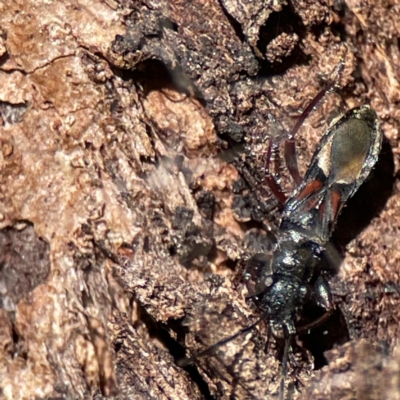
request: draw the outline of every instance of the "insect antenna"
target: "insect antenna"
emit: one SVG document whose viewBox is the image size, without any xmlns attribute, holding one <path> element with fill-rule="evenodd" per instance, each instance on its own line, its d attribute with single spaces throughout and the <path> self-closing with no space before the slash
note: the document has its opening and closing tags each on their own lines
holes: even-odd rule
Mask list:
<svg viewBox="0 0 400 400">
<path fill-rule="evenodd" d="M 289 334 L 291 335 L 287 335 L 285 342 L 283 358 L 282 359 L 282 369 L 280 385 L 279 394 L 279 400 L 284 400 L 284 386 L 288 368 L 288 359 L 290 346 L 292 338 L 293 335 Z"/>
<path fill-rule="evenodd" d="M 221 340 L 202 351 L 191 357 L 185 357 L 177 361 L 179 366 L 184 367 L 190 365 L 193 361 L 211 354 L 217 349 L 227 343 L 233 340 L 242 335 L 246 334 L 252 330 L 264 320 L 268 316 L 268 312 L 264 312 L 259 319 L 258 319 L 252 324 L 247 327 L 243 328 L 233 335 Z"/>
</svg>

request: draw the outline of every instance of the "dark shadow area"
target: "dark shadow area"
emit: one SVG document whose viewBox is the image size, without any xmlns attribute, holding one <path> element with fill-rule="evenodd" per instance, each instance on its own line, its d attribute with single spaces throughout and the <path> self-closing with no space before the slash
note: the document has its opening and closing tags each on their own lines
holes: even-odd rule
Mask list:
<svg viewBox="0 0 400 400">
<path fill-rule="evenodd" d="M 226 9 L 222 1 L 219 1 L 220 6 L 225 16 L 228 20 L 234 30 L 236 35 L 242 43 L 246 41 L 246 37 L 243 32 L 242 26 Z"/>
<path fill-rule="evenodd" d="M 132 81 L 137 83 L 142 87 L 144 97 L 153 91 L 171 90 L 182 94 L 183 98 L 170 98 L 171 101 L 179 102 L 185 100 L 186 97 L 194 97 L 204 104 L 203 97 L 199 89 L 194 85 L 192 81 L 183 71 L 178 65 L 174 70 L 170 69 L 161 61 L 153 59 L 154 60 L 149 59 L 136 65 L 134 70 L 125 70 L 111 65 L 114 74 L 122 79 L 126 81 Z"/>
<path fill-rule="evenodd" d="M 10 53 L 6 52 L 1 56 L 0 57 L 0 67 L 2 67 L 10 58 L 9 54 Z"/>
<path fill-rule="evenodd" d="M 162 37 L 163 35 L 164 29 L 168 29 L 174 32 L 178 32 L 178 28 L 179 28 L 178 24 L 173 21 L 170 19 L 164 16 L 160 21 L 160 33 Z"/>
<path fill-rule="evenodd" d="M 168 320 L 168 326 L 164 324 L 156 322 L 147 312 L 142 306 L 140 309 L 140 319 L 146 326 L 150 336 L 155 338 L 158 340 L 167 348 L 177 364 L 180 365 L 180 361 L 186 357 L 185 347 L 179 343 L 184 343 L 185 332 L 182 326 L 182 320 Z M 195 383 L 206 400 L 214 400 L 214 399 L 207 384 L 199 372 L 195 364 L 194 363 L 179 367 L 183 368 L 190 376 L 191 380 Z M 173 339 L 167 329 L 172 329 L 177 335 L 177 340 Z"/>
<path fill-rule="evenodd" d="M 10 227 L 0 230 L 0 286 L 3 288 L 0 295 L 0 307 L 5 309 L 13 314 L 13 311 L 21 299 L 25 298 L 29 293 L 46 280 L 50 270 L 50 265 L 49 246 L 47 242 L 37 236 L 32 223 L 28 221 L 19 221 L 20 224 L 25 223 L 25 227 L 21 229 Z"/>
<path fill-rule="evenodd" d="M 346 206 L 339 217 L 337 224 L 332 236 L 332 242 L 340 246 L 345 246 L 352 240 L 358 236 L 370 223 L 372 219 L 378 215 L 385 205 L 392 193 L 395 180 L 394 173 L 394 160 L 392 150 L 388 141 L 384 138 L 381 151 L 376 166 L 367 179 L 361 186 L 355 195 L 348 201 Z"/>
<path fill-rule="evenodd" d="M 328 364 L 328 363 L 323 353 L 337 346 L 342 345 L 350 340 L 350 337 L 345 318 L 339 307 L 333 311 L 333 313 L 325 322 L 314 328 L 299 335 L 298 338 L 302 343 L 303 348 L 304 348 L 311 352 L 314 359 L 314 369 L 317 370 Z M 315 305 L 311 304 L 304 307 L 300 325 L 311 323 L 323 315 L 327 311 Z"/>
<path fill-rule="evenodd" d="M 264 54 L 271 41 L 283 33 L 291 34 L 295 33 L 298 35 L 302 32 L 306 33 L 306 29 L 300 17 L 295 13 L 290 5 L 282 7 L 281 11 L 271 13 L 264 26 L 261 27 L 257 47 Z M 283 74 L 294 65 L 299 64 L 308 64 L 311 58 L 304 53 L 298 43 L 290 55 L 280 62 L 271 63 L 266 61 L 261 62 L 261 68 L 259 72 L 259 76 L 268 75 L 278 75 Z M 301 43 L 301 37 L 298 42 Z"/>
</svg>

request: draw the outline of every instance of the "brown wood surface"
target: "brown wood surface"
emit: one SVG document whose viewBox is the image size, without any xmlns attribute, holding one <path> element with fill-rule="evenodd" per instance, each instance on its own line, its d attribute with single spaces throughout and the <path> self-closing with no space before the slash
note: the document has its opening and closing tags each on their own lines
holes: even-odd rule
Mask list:
<svg viewBox="0 0 400 400">
<path fill-rule="evenodd" d="M 314 335 L 297 339 L 286 382 L 288 397 L 303 399 L 400 399 L 399 365 L 400 203 L 399 189 L 400 69 L 400 5 L 398 1 L 312 0 L 175 0 L 7 1 L 0 2 L 0 398 L 9 399 L 192 399 L 275 399 L 280 379 L 281 344 L 272 338 L 267 344 L 266 324 L 220 348 L 213 357 L 204 357 L 183 369 L 177 360 L 196 353 L 256 321 L 260 311 L 244 298 L 248 293 L 241 276 L 245 258 L 259 250 L 270 251 L 279 215 L 276 203 L 262 179 L 268 137 L 280 142 L 295 124 L 296 118 L 320 90 L 336 78 L 338 88 L 323 99 L 296 135 L 300 169 L 304 173 L 316 144 L 331 120 L 345 110 L 368 103 L 378 112 L 386 140 L 373 176 L 343 211 L 335 231 L 331 258 L 344 258 L 332 284 L 338 309 L 332 320 Z M 294 189 L 284 166 L 277 167 L 287 193 Z M 311 350 L 328 361 L 328 365 L 315 372 Z M 257 183 L 257 196 L 242 183 L 246 173 Z M 247 170 L 238 172 L 240 153 Z M 239 149 L 245 142 L 250 151 L 245 157 Z M 339 76 L 334 72 L 343 61 Z"/>
</svg>

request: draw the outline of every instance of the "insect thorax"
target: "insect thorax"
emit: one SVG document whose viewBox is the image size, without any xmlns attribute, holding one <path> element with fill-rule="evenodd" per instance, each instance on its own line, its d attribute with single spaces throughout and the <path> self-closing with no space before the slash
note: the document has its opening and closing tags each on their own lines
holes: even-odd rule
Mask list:
<svg viewBox="0 0 400 400">
<path fill-rule="evenodd" d="M 310 294 L 310 285 L 316 276 L 320 275 L 323 262 L 320 256 L 322 250 L 320 246 L 295 231 L 289 231 L 283 233 L 279 239 L 274 254 L 274 258 L 272 262 L 272 276 L 264 280 L 270 284 L 266 284 L 265 293 L 260 297 L 260 306 L 270 314 L 270 324 L 274 332 L 285 330 L 289 333 L 294 333 L 295 329 L 293 320 L 295 315 L 300 311 Z"/>
</svg>

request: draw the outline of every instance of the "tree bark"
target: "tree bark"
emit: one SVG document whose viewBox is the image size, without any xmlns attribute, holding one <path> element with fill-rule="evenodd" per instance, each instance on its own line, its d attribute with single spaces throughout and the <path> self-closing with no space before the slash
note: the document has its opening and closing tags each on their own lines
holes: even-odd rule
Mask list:
<svg viewBox="0 0 400 400">
<path fill-rule="evenodd" d="M 324 97 L 295 137 L 300 167 L 303 175 L 314 149 L 332 119 L 345 110 L 368 103 L 378 112 L 386 140 L 375 172 L 343 212 L 334 233 L 332 255 L 344 259 L 332 282 L 337 310 L 329 324 L 295 341 L 285 385 L 289 399 L 399 399 L 399 279 L 400 252 L 397 240 L 400 224 L 399 168 L 400 74 L 399 63 L 400 5 L 395 2 L 368 1 L 166 0 L 127 0 L 47 2 L 29 1 L 0 3 L 0 308 L 0 394 L 3 399 L 65 398 L 166 399 L 250 399 L 277 398 L 281 375 L 282 343 L 267 335 L 267 321 L 202 358 L 197 353 L 257 321 L 261 314 L 247 298 L 248 292 L 241 275 L 247 258 L 258 251 L 271 252 L 279 216 L 277 205 L 263 179 L 268 139 L 280 143 L 295 124 L 295 118 L 325 86 L 335 81 L 336 89 Z M 287 194 L 294 190 L 286 168 L 278 166 L 278 174 Z M 256 190 L 245 184 L 250 178 Z"/>
</svg>

